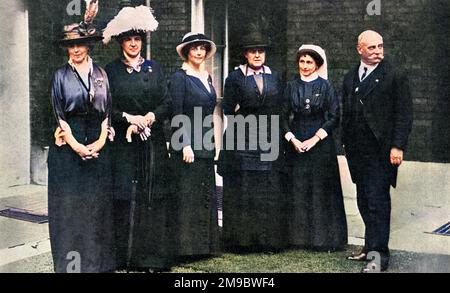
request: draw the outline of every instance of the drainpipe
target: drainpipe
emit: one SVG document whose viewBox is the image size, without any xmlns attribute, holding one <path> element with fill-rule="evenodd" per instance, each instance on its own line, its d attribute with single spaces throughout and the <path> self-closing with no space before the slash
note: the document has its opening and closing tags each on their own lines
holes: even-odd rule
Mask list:
<svg viewBox="0 0 450 293">
<path fill-rule="evenodd" d="M 204 25 L 204 9 L 203 0 L 192 0 L 191 3 L 191 31 L 195 32 L 204 33 L 205 28 Z"/>
<path fill-rule="evenodd" d="M 225 82 L 225 80 L 228 76 L 229 68 L 229 24 L 228 19 L 229 5 L 228 0 L 226 0 L 225 5 L 225 34 L 224 32 L 225 46 L 223 56 L 223 82 Z"/>
<path fill-rule="evenodd" d="M 146 41 L 146 59 L 149 60 L 151 59 L 151 33 L 149 32 L 147 32 Z M 151 0 L 146 0 L 146 6 L 151 7 Z"/>
</svg>

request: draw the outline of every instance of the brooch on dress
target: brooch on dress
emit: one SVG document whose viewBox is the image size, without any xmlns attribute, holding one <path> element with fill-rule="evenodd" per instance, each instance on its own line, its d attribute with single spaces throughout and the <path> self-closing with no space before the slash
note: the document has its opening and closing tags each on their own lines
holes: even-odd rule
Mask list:
<svg viewBox="0 0 450 293">
<path fill-rule="evenodd" d="M 94 81 L 96 87 L 98 87 L 102 88 L 103 86 L 104 79 L 102 78 L 96 78 Z"/>
</svg>

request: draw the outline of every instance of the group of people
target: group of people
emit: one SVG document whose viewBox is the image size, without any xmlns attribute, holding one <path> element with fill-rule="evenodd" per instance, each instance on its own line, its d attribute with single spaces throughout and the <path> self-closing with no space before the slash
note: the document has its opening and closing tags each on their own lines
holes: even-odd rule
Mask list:
<svg viewBox="0 0 450 293">
<path fill-rule="evenodd" d="M 56 119 L 55 144 L 51 146 L 48 160 L 49 230 L 55 272 L 66 272 L 73 264 L 72 252 L 79 256 L 79 272 L 110 272 L 121 269 L 165 270 L 178 263 L 220 254 L 222 250 L 237 252 L 277 250 L 296 247 L 325 251 L 343 250 L 347 243 L 347 227 L 337 157 L 332 133 L 342 122 L 345 146 L 352 178 L 357 185 L 359 209 L 366 226 L 366 242 L 362 252 L 353 254 L 349 259 L 366 261 L 370 250 L 381 253 L 381 269 L 387 269 L 389 258 L 390 185 L 395 185 L 397 167 L 401 164 L 412 122 L 412 106 L 406 77 L 383 60 L 383 40 L 377 32 L 363 32 L 357 43 L 362 62 L 345 77 L 342 104 L 327 75 L 327 59 L 324 49 L 314 45 L 302 45 L 297 52 L 298 75 L 285 85 L 277 72 L 264 64 L 268 43 L 259 32 L 251 32 L 242 45 L 245 62 L 230 73 L 225 83 L 223 100 L 219 103 L 205 61 L 216 53 L 216 45 L 202 33 L 187 33 L 175 49 L 183 62 L 167 84 L 161 65 L 140 55 L 146 33 L 155 31 L 158 25 L 149 6 L 124 7 L 100 35 L 93 27 L 92 21 L 98 9 L 95 5 L 86 11 L 84 22 L 64 27 L 64 38 L 59 42 L 68 50 L 69 62 L 55 72 L 52 84 L 52 102 Z M 269 141 L 279 141 L 281 152 L 276 160 L 267 161 L 260 159 L 265 149 L 238 148 L 236 140 L 229 145 L 225 140 L 217 162 L 218 172 L 223 178 L 223 230 L 218 225 L 217 200 L 214 195 L 216 154 L 214 133 L 217 123 L 204 123 L 220 107 L 225 117 L 279 117 L 280 125 L 258 123 L 257 134 L 267 133 Z M 120 44 L 121 56 L 102 69 L 89 56 L 90 44 L 102 39 L 106 44 L 113 38 Z M 163 125 L 171 120 L 172 136 L 167 138 Z M 247 147 L 254 138 L 249 130 L 243 138 Z M 189 122 L 189 127 L 173 118 L 181 116 Z M 227 128 L 222 138 L 230 137 L 226 132 L 237 128 Z M 273 126 L 280 129 L 271 137 Z"/>
</svg>

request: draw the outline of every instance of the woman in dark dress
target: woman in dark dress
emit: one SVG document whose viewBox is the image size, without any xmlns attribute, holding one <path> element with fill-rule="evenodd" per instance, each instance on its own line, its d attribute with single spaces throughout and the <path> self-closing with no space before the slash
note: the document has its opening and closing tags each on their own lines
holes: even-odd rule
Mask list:
<svg viewBox="0 0 450 293">
<path fill-rule="evenodd" d="M 173 113 L 172 124 L 173 132 L 171 141 L 174 188 L 173 208 L 175 212 L 174 221 L 175 230 L 173 242 L 174 254 L 180 258 L 199 257 L 217 254 L 219 250 L 219 234 L 217 205 L 213 193 L 215 186 L 214 162 L 215 150 L 213 138 L 214 128 L 212 117 L 216 104 L 216 93 L 210 76 L 205 69 L 205 60 L 213 56 L 216 50 L 216 45 L 204 35 L 199 33 L 187 33 L 177 48 L 177 52 L 184 61 L 182 68 L 175 72 L 171 78 L 169 86 L 169 91 L 173 105 Z"/>
<path fill-rule="evenodd" d="M 339 100 L 331 84 L 327 79 L 327 67 L 325 53 L 322 48 L 312 45 L 302 45 L 297 54 L 297 62 L 299 70 L 299 75 L 287 84 L 284 95 L 285 100 L 283 110 L 283 128 L 286 140 L 290 142 L 286 155 L 286 162 L 290 176 L 289 180 L 288 207 L 288 229 L 289 245 L 320 250 L 339 250 L 344 248 L 347 243 L 347 230 L 345 213 L 337 159 L 332 132 L 338 126 L 340 118 L 339 105 Z M 293 113 L 293 120 L 288 119 Z"/>
<path fill-rule="evenodd" d="M 168 254 L 167 199 L 169 195 L 167 189 L 168 179 L 168 153 L 163 128 L 164 120 L 168 119 L 169 106 L 166 82 L 161 66 L 153 60 L 145 60 L 141 55 L 141 48 L 147 32 L 156 30 L 158 24 L 154 18 L 148 6 L 124 7 L 107 26 L 104 32 L 105 41 L 115 38 L 121 47 L 121 57 L 105 66 L 111 85 L 111 93 L 114 100 L 113 109 L 114 126 L 116 135 L 113 147 L 113 166 L 116 243 L 117 262 L 119 268 L 143 269 L 152 271 L 163 270 L 169 267 L 171 262 Z"/>
<path fill-rule="evenodd" d="M 115 260 L 113 248 L 113 203 L 111 191 L 111 180 L 107 134 L 111 119 L 111 100 L 107 76 L 104 70 L 94 63 L 88 54 L 89 50 L 88 45 L 102 38 L 89 27 L 87 22 L 65 26 L 65 37 L 60 43 L 68 48 L 69 62 L 55 72 L 52 83 L 52 101 L 58 127 L 55 133 L 56 143 L 50 147 L 48 162 L 48 199 L 50 239 L 55 272 L 107 272 L 115 269 Z"/>
<path fill-rule="evenodd" d="M 284 233 L 285 222 L 283 221 L 284 195 L 280 191 L 280 164 L 279 147 L 274 161 L 263 161 L 261 155 L 270 151 L 262 151 L 259 144 L 256 149 L 250 149 L 249 141 L 258 137 L 250 138 L 250 131 L 246 131 L 245 137 L 237 137 L 237 127 L 231 127 L 230 121 L 236 117 L 241 116 L 246 119 L 251 116 L 255 117 L 258 124 L 257 133 L 265 133 L 269 142 L 279 143 L 279 123 L 276 124 L 277 130 L 276 137 L 271 137 L 271 115 L 276 115 L 277 120 L 281 114 L 282 94 L 283 90 L 280 75 L 268 67 L 264 65 L 267 45 L 261 34 L 256 31 L 246 36 L 243 49 L 246 62 L 230 73 L 225 83 L 224 98 L 222 102 L 223 113 L 228 117 L 228 128 L 224 136 L 224 150 L 221 151 L 219 172 L 223 177 L 223 235 L 225 249 L 237 252 L 245 252 L 263 250 L 274 250 L 282 248 L 285 244 Z M 229 134 L 234 135 L 234 147 L 228 150 L 227 141 Z M 237 146 L 238 140 L 245 140 L 246 145 L 245 150 L 238 150 Z M 260 129 L 261 119 L 267 119 L 268 123 L 264 129 Z"/>
</svg>

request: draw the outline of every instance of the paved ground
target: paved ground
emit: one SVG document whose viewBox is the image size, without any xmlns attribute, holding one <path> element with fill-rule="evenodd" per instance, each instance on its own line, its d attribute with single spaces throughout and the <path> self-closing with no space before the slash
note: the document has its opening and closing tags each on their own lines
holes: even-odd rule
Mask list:
<svg viewBox="0 0 450 293">
<path fill-rule="evenodd" d="M 398 188 L 391 190 L 392 206 L 390 248 L 401 250 L 424 253 L 432 253 L 450 255 L 450 236 L 440 236 L 432 234 L 428 234 L 442 225 L 450 221 L 450 164 L 419 163 L 415 162 L 405 162 L 399 171 Z M 349 177 L 343 176 L 342 180 L 344 189 L 345 201 L 349 230 L 350 242 L 354 244 L 363 244 L 364 226 L 356 205 L 355 187 L 349 182 Z M 345 170 L 345 164 L 341 164 L 341 174 L 349 174 Z"/>
<path fill-rule="evenodd" d="M 429 233 L 440 226 L 450 221 L 450 164 L 444 164 L 405 162 L 400 171 L 399 176 L 398 188 L 392 191 L 392 223 L 390 247 L 393 251 L 391 272 L 450 272 L 450 236 L 440 236 Z M 0 217 L 0 272 L 51 272 L 52 265 L 48 235 L 48 224 L 36 224 Z M 46 195 L 47 191 L 46 186 L 28 185 L 0 189 L 0 209 L 10 206 L 40 211 L 45 211 L 47 200 Z M 345 197 L 345 204 L 349 229 L 349 244 L 363 245 L 364 226 L 357 210 L 355 188 L 350 179 L 344 157 L 340 157 L 341 175 Z"/>
</svg>

